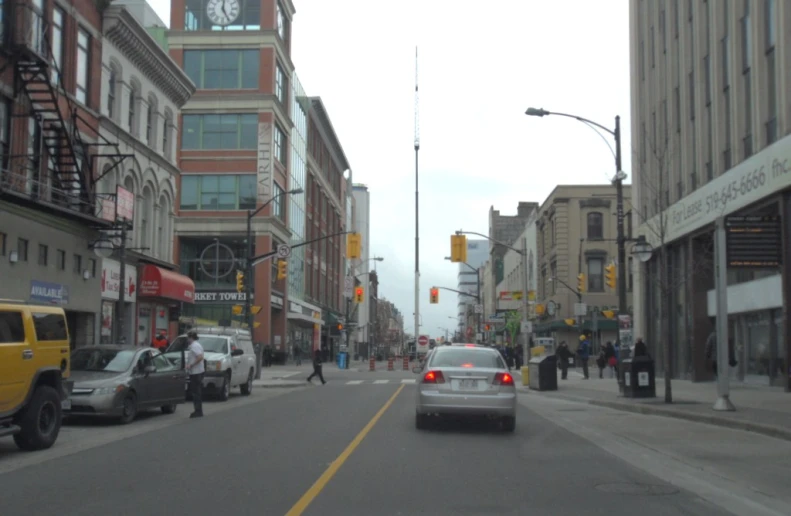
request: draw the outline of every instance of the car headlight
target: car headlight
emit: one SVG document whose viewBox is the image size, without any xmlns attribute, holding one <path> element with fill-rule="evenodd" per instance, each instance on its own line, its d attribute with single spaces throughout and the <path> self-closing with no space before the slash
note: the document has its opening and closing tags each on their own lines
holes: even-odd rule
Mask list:
<svg viewBox="0 0 791 516">
<path fill-rule="evenodd" d="M 95 395 L 107 395 L 114 394 L 120 392 L 124 389 L 124 385 L 119 385 L 112 387 L 107 387 L 95 389 L 92 394 Z"/>
<path fill-rule="evenodd" d="M 220 371 L 222 368 L 222 361 L 207 361 L 207 366 L 209 370 Z"/>
</svg>

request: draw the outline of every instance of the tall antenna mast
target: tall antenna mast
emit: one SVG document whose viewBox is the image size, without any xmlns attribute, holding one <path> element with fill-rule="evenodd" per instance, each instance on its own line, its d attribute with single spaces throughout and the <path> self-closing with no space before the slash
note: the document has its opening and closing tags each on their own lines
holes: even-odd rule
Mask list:
<svg viewBox="0 0 791 516">
<path fill-rule="evenodd" d="M 415 359 L 418 360 L 418 343 L 420 335 L 420 309 L 419 311 L 420 283 L 419 250 L 419 175 L 418 158 L 420 145 L 419 128 L 419 102 L 418 79 L 418 49 L 416 45 L 415 58 L 415 81 L 414 104 L 414 140 L 415 162 L 415 301 L 414 316 L 415 338 Z"/>
</svg>

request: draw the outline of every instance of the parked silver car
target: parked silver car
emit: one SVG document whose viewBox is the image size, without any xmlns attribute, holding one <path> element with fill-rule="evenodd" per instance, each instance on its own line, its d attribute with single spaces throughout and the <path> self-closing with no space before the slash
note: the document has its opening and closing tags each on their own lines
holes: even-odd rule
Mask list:
<svg viewBox="0 0 791 516">
<path fill-rule="evenodd" d="M 494 349 L 474 344 L 454 345 L 448 346 L 438 346 L 433 349 L 423 367 L 414 367 L 413 372 L 421 375 L 417 388 L 415 425 L 420 430 L 429 426 L 431 416 L 453 415 L 458 416 L 488 416 L 500 419 L 504 430 L 510 432 L 515 430 L 517 399 L 515 383 L 501 355 Z"/>
<path fill-rule="evenodd" d="M 65 415 L 81 415 L 118 417 L 122 423 L 132 423 L 139 411 L 159 407 L 165 415 L 175 412 L 177 405 L 185 402 L 184 391 L 186 372 L 173 364 L 155 349 L 113 345 L 103 345 L 75 349 L 71 356 L 71 379 L 75 382 L 71 395 L 71 408 L 65 411 Z"/>
</svg>

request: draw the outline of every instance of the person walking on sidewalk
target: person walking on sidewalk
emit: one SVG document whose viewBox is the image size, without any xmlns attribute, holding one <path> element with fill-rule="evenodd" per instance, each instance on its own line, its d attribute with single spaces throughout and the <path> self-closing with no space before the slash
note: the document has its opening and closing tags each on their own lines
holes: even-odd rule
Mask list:
<svg viewBox="0 0 791 516">
<path fill-rule="evenodd" d="M 203 379 L 205 371 L 204 358 L 204 350 L 199 342 L 197 332 L 193 330 L 188 332 L 187 336 L 188 344 L 185 356 L 185 368 L 189 376 L 189 389 L 195 409 L 189 418 L 194 418 L 203 417 L 202 406 L 202 397 Z"/>
<path fill-rule="evenodd" d="M 580 343 L 577 350 L 577 354 L 579 357 L 582 365 L 583 373 L 585 379 L 589 379 L 589 375 L 588 362 L 590 355 L 590 343 L 588 339 L 587 335 L 583 334 L 580 337 Z"/>
<path fill-rule="evenodd" d="M 717 357 L 718 353 L 716 332 L 711 332 L 706 342 L 705 355 L 715 376 L 718 374 L 718 366 Z M 728 353 L 729 355 L 729 364 L 732 368 L 739 364 L 735 357 L 735 351 L 733 346 L 729 345 Z"/>
<path fill-rule="evenodd" d="M 321 350 L 316 349 L 314 353 L 313 366 L 313 372 L 307 379 L 308 382 L 310 382 L 314 376 L 318 376 L 322 383 L 323 384 L 327 384 L 323 377 L 322 369 L 322 365 Z"/>
<path fill-rule="evenodd" d="M 301 349 L 297 343 L 293 347 L 293 353 L 296 367 L 297 366 L 301 366 L 302 361 L 301 358 Z"/>
<path fill-rule="evenodd" d="M 609 373 L 610 378 L 614 377 L 617 373 L 617 363 L 618 359 L 617 355 L 616 350 L 611 341 L 607 341 L 604 350 L 604 354 Z"/>
<path fill-rule="evenodd" d="M 561 341 L 556 352 L 559 367 L 561 370 L 561 379 L 566 381 L 568 372 L 569 364 L 569 360 L 572 356 L 567 344 L 565 341 Z"/>
<path fill-rule="evenodd" d="M 607 364 L 606 365 L 605 348 L 600 348 L 596 361 L 597 366 L 599 370 L 599 378 L 602 379 L 604 370 Z"/>
</svg>

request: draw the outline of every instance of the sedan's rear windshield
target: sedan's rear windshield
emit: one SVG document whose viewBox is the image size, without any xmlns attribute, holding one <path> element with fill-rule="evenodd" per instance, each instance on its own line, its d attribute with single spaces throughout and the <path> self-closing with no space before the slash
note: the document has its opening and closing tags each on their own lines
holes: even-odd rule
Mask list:
<svg viewBox="0 0 791 516">
<path fill-rule="evenodd" d="M 506 366 L 498 354 L 485 349 L 467 348 L 453 348 L 447 347 L 436 349 L 430 360 L 430 367 L 454 367 L 497 368 L 503 368 Z"/>
</svg>

